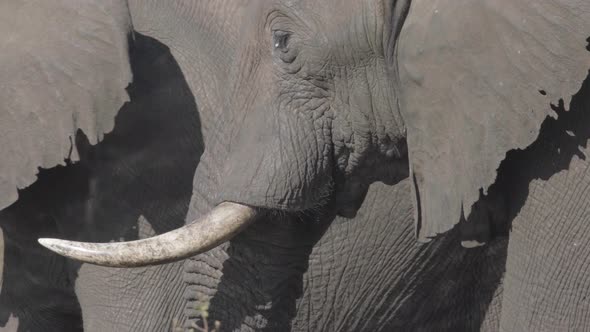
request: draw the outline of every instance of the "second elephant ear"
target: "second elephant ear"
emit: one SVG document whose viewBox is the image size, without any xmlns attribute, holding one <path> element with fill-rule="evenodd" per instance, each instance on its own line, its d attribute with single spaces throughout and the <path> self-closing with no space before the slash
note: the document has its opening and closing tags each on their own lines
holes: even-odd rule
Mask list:
<svg viewBox="0 0 590 332">
<path fill-rule="evenodd" d="M 525 148 L 537 139 L 542 122 L 549 116 L 556 116 L 550 104 L 558 104 L 561 98 L 567 106 L 572 96 L 579 90 L 590 69 L 590 54 L 587 49 L 587 40 L 590 35 L 590 0 L 481 0 L 416 0 L 412 3 L 397 45 L 397 57 L 401 92 L 400 103 L 407 129 L 410 164 L 416 200 L 419 239 L 426 240 L 451 229 L 462 217 L 468 218 L 476 201 L 495 181 L 497 170 L 509 150 Z"/>
<path fill-rule="evenodd" d="M 59 0 L 50 1 L 42 0 L 5 0 L 0 3 L 0 210 L 18 199 L 18 190 L 34 183 L 39 167 L 48 168 L 64 163 L 65 158 L 78 159 L 73 137 L 79 129 L 85 133 L 91 143 L 97 143 L 105 133 L 112 130 L 116 113 L 128 98 L 126 88 L 132 79 L 128 55 L 128 45 L 131 29 L 128 10 L 123 0 L 85 0 L 81 1 Z"/>
</svg>

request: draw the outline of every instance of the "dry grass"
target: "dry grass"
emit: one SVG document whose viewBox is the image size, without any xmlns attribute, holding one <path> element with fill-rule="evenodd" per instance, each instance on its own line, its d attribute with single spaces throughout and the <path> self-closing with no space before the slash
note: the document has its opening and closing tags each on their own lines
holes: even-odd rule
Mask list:
<svg viewBox="0 0 590 332">
<path fill-rule="evenodd" d="M 201 304 L 196 308 L 200 315 L 203 326 L 198 326 L 196 322 L 191 322 L 190 326 L 186 330 L 182 327 L 180 322 L 175 318 L 172 323 L 172 332 L 186 332 L 184 331 L 192 332 L 220 332 L 221 323 L 216 320 L 213 327 L 209 327 L 208 322 L 208 316 L 209 304 L 210 303 L 206 302 Z"/>
</svg>

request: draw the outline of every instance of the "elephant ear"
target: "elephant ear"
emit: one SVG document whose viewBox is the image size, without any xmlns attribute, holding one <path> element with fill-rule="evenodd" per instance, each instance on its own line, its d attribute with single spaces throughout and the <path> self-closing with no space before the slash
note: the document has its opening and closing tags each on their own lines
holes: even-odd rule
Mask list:
<svg viewBox="0 0 590 332">
<path fill-rule="evenodd" d="M 526 148 L 537 138 L 542 122 L 549 116 L 556 117 L 550 106 L 562 99 L 567 106 L 572 96 L 579 90 L 590 69 L 590 54 L 587 49 L 587 39 L 590 35 L 590 0 L 417 0 L 412 3 L 397 45 L 397 65 L 400 83 L 400 104 L 407 128 L 410 165 L 416 200 L 418 238 L 425 241 L 452 228 L 463 216 L 468 219 L 475 201 L 495 182 L 497 169 L 509 150 Z"/>
<path fill-rule="evenodd" d="M 17 188 L 23 188 L 35 182 L 39 167 L 48 168 L 61 164 L 68 158 L 76 160 L 77 154 L 73 137 L 80 128 L 86 135 L 93 145 L 102 139 L 103 134 L 112 130 L 116 113 L 128 98 L 126 88 L 132 78 L 128 56 L 128 44 L 131 28 L 128 11 L 123 1 L 109 0 L 28 0 L 5 0 L 0 2 L 0 156 L 0 210 L 18 199 Z"/>
</svg>

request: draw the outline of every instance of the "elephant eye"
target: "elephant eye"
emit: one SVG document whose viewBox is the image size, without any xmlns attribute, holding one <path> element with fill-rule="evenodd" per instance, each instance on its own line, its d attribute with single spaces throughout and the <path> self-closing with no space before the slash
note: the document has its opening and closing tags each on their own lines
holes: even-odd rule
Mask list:
<svg viewBox="0 0 590 332">
<path fill-rule="evenodd" d="M 273 38 L 273 48 L 277 57 L 284 63 L 288 64 L 293 63 L 298 53 L 290 46 L 291 32 L 280 30 L 273 30 L 272 34 Z"/>
<path fill-rule="evenodd" d="M 288 44 L 291 34 L 291 33 L 285 31 L 279 30 L 274 30 L 273 33 L 273 46 L 275 50 L 279 50 L 282 52 L 287 52 L 288 50 Z"/>
</svg>

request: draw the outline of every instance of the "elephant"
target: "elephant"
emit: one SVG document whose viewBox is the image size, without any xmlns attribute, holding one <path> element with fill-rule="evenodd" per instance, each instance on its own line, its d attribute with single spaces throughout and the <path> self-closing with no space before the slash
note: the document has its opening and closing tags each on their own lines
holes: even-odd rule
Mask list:
<svg viewBox="0 0 590 332">
<path fill-rule="evenodd" d="M 584 112 L 589 97 L 585 81 L 590 62 L 587 45 L 590 5 L 578 0 L 510 1 L 388 1 L 376 0 L 328 2 L 296 1 L 85 1 L 75 6 L 65 0 L 49 4 L 38 1 L 2 4 L 3 49 L 14 51 L 2 57 L 9 83 L 2 96 L 3 149 L 16 159 L 1 164 L 0 200 L 6 248 L 3 285 L 13 300 L 24 288 L 11 288 L 7 282 L 29 282 L 40 301 L 58 293 L 65 306 L 38 304 L 37 315 L 19 314 L 31 330 L 56 319 L 55 327 L 90 330 L 166 330 L 174 316 L 190 325 L 199 319 L 197 302 L 208 301 L 210 318 L 221 321 L 223 330 L 577 330 L 586 327 L 587 308 L 585 224 L 585 147 Z M 82 262 L 133 269 L 116 269 L 72 262 L 43 251 L 29 240 L 37 238 L 50 249 Z M 15 259 L 25 254 L 50 266 L 22 266 L 14 272 Z M 37 167 L 52 168 L 66 159 L 69 165 L 41 172 L 34 184 Z M 63 20 L 51 20 L 47 13 L 61 13 Z M 75 241 L 47 239 L 61 236 Z"/>
</svg>

